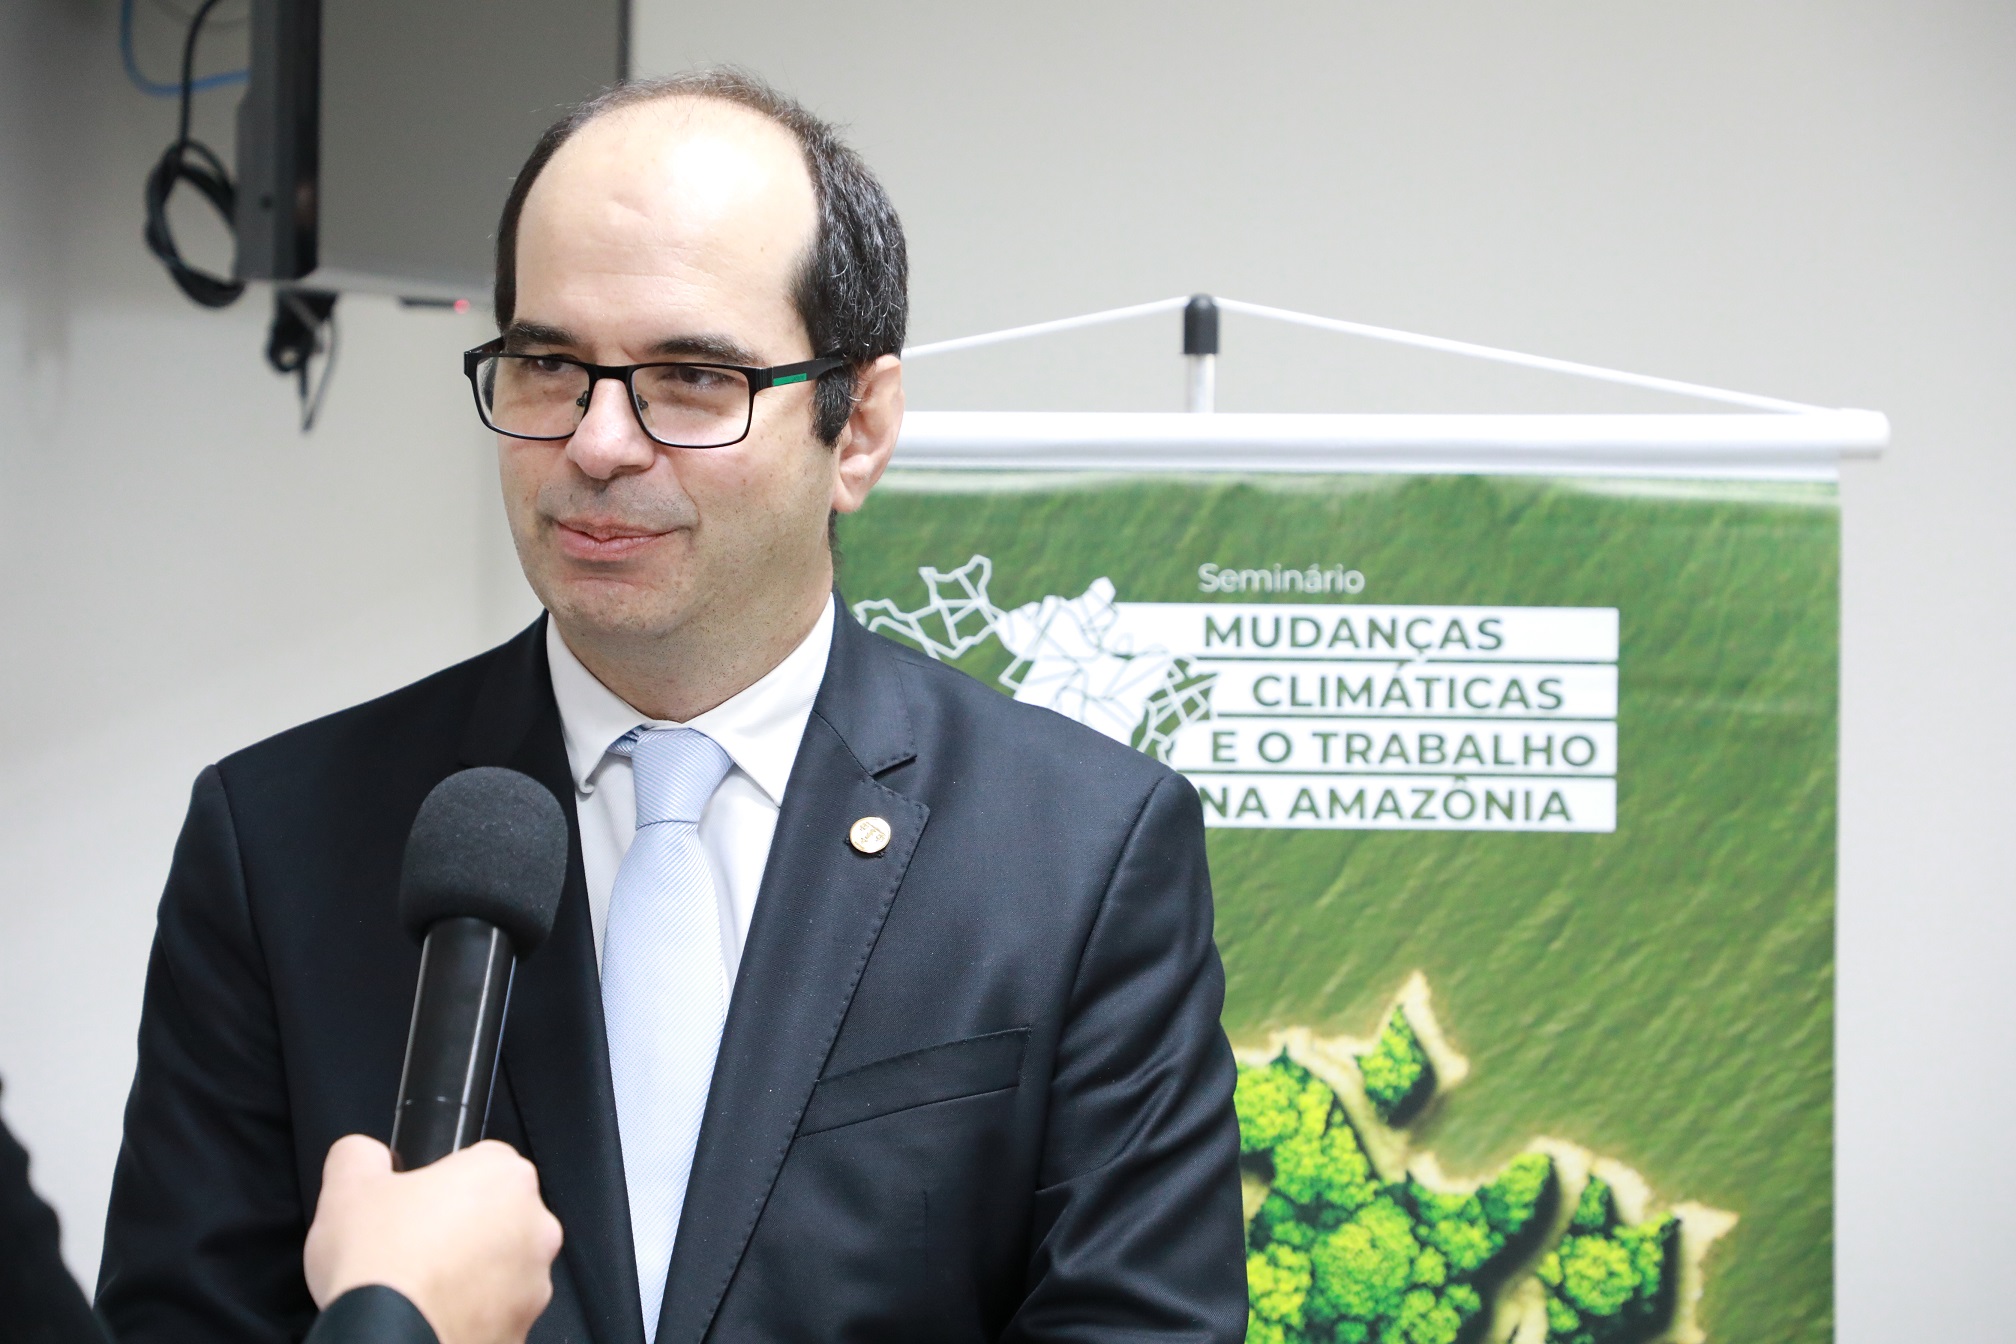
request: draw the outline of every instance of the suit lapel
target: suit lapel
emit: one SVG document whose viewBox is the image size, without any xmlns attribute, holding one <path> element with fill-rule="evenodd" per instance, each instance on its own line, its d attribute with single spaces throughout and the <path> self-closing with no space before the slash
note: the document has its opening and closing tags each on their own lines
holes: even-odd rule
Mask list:
<svg viewBox="0 0 2016 1344">
<path fill-rule="evenodd" d="M 705 1335 L 751 1237 L 927 819 L 927 807 L 880 784 L 874 776 L 916 755 L 898 667 L 884 643 L 861 629 L 841 605 L 826 673 L 788 783 L 728 1015 L 680 1224 L 657 1334 L 657 1344 L 697 1344 Z M 863 816 L 882 816 L 894 832 L 886 849 L 875 855 L 858 854 L 848 843 L 849 827 Z"/>
<path fill-rule="evenodd" d="M 545 944 L 515 971 L 502 1054 L 504 1082 L 524 1129 L 546 1201 L 565 1227 L 564 1257 L 590 1331 L 600 1344 L 644 1344 L 633 1246 L 574 798 L 574 790 L 547 668 L 544 617 L 499 653 L 477 698 L 462 745 L 465 765 L 508 765 L 545 784 L 560 800 L 571 830 L 568 876 L 554 930 Z"/>
</svg>

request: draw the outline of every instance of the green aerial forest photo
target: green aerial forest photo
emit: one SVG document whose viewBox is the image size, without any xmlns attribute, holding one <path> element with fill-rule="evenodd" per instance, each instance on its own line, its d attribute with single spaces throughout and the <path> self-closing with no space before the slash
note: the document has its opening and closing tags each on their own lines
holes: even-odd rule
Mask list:
<svg viewBox="0 0 2016 1344">
<path fill-rule="evenodd" d="M 1147 621 L 1157 605 L 1615 609 L 1614 830 L 1375 829 L 1351 814 L 1321 830 L 1207 821 L 1229 1034 L 1239 1059 L 1253 1338 L 1263 1344 L 1641 1343 L 1741 1338 L 1815 1344 L 1832 1339 L 1832 1078 L 1839 546 L 1837 492 L 1823 485 L 1459 476 L 1140 475 L 896 470 L 838 531 L 840 588 L 857 615 L 1008 693 L 1050 704 L 1181 767 L 1176 735 L 1213 710 L 1195 666 L 1164 658 L 1153 692 L 1066 700 L 1019 649 L 1028 619 L 1061 606 Z M 1317 575 L 1304 591 L 1224 593 L 1204 575 L 1279 567 Z M 1101 674 L 1117 685 L 1143 649 L 1118 646 Z"/>
</svg>

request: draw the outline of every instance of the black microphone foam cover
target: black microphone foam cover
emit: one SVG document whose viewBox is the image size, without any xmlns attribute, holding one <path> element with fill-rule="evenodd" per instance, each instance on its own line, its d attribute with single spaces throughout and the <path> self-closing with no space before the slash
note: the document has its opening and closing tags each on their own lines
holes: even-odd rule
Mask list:
<svg viewBox="0 0 2016 1344">
<path fill-rule="evenodd" d="M 439 783 L 422 802 L 409 836 L 401 874 L 400 915 L 408 931 L 418 940 L 439 920 L 469 916 L 499 927 L 510 937 L 519 956 L 528 955 L 542 943 L 552 928 L 567 870 L 569 831 L 558 801 L 548 789 L 520 771 L 486 766 L 462 770 Z"/>
</svg>

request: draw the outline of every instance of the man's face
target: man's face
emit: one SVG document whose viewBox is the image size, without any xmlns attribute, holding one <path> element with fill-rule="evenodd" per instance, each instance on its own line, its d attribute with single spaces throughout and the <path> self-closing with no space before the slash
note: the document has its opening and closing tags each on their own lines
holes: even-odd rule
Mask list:
<svg viewBox="0 0 2016 1344">
<path fill-rule="evenodd" d="M 799 150 L 789 134 L 753 112 L 712 101 L 677 98 L 614 112 L 580 130 L 549 162 L 526 199 L 516 249 L 517 306 L 507 338 L 512 352 L 565 354 L 600 365 L 687 358 L 760 367 L 814 357 L 789 293 L 817 223 L 813 190 Z M 585 636 L 654 638 L 680 632 L 733 638 L 736 629 L 790 617 L 831 585 L 825 523 L 835 496 L 835 453 L 814 436 L 809 382 L 759 394 L 748 436 L 734 445 L 708 449 L 662 448 L 645 435 L 616 380 L 601 380 L 577 431 L 563 443 L 498 438 L 503 491 L 514 538 L 528 581 L 564 631 Z"/>
</svg>

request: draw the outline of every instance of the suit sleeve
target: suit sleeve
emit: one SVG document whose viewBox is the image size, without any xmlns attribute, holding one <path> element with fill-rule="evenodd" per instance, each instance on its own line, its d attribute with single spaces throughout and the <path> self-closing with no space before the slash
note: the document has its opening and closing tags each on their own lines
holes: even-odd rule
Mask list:
<svg viewBox="0 0 2016 1344">
<path fill-rule="evenodd" d="M 161 903 L 144 993 L 136 1068 L 110 1200 L 98 1294 L 99 1311 L 122 1344 L 284 1344 L 304 1336 L 316 1314 L 300 1268 L 306 1220 L 294 1165 L 286 1090 L 274 1006 L 248 898 L 229 800 L 219 771 L 211 766 L 198 777 Z"/>
<path fill-rule="evenodd" d="M 1083 952 L 1055 1067 L 1027 1294 L 1004 1338 L 1014 1341 L 1241 1341 L 1247 1316 L 1233 1059 L 1220 1023 L 1225 981 L 1213 939 L 1211 896 L 1199 802 L 1192 787 L 1172 774 L 1151 792 L 1127 839 Z"/>
<path fill-rule="evenodd" d="M 367 1285 L 350 1290 L 336 1299 L 318 1319 L 303 1344 L 439 1344 L 438 1338 L 424 1316 L 413 1303 L 397 1290 L 381 1285 Z"/>
<path fill-rule="evenodd" d="M 59 1226 L 55 1212 L 37 1195 L 30 1184 L 28 1155 L 4 1124 L 0 1122 L 0 1323 L 4 1323 L 5 1337 L 16 1344 L 108 1344 L 83 1295 L 61 1260 Z"/>
</svg>

